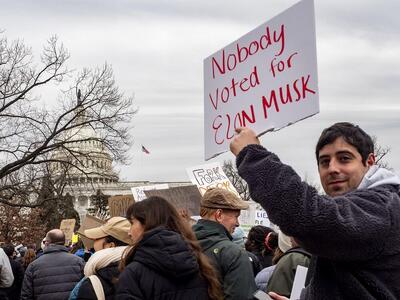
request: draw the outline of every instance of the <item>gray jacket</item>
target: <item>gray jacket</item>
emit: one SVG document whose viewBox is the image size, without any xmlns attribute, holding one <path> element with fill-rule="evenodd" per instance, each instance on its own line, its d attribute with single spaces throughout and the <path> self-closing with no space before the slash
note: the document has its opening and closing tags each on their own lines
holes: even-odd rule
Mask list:
<svg viewBox="0 0 400 300">
<path fill-rule="evenodd" d="M 49 245 L 44 251 L 43 255 L 31 263 L 26 270 L 21 295 L 21 299 L 24 300 L 32 299 L 43 300 L 59 300 L 68 299 L 70 293 L 74 287 L 80 280 L 83 276 L 84 261 L 79 257 L 68 253 L 68 249 L 66 247 L 59 245 Z"/>
</svg>

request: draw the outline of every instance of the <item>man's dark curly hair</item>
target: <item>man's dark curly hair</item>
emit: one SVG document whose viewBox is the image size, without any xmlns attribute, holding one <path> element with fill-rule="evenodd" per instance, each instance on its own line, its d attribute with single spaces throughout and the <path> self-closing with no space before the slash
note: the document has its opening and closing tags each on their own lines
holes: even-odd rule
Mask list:
<svg viewBox="0 0 400 300">
<path fill-rule="evenodd" d="M 363 164 L 365 165 L 368 158 L 369 154 L 374 153 L 374 144 L 372 138 L 364 131 L 358 126 L 348 122 L 340 122 L 333 125 L 323 130 L 319 139 L 316 146 L 316 151 L 315 151 L 317 162 L 319 162 L 319 153 L 321 149 L 325 146 L 334 142 L 337 138 L 342 137 L 344 141 L 356 148 L 361 155 Z"/>
</svg>

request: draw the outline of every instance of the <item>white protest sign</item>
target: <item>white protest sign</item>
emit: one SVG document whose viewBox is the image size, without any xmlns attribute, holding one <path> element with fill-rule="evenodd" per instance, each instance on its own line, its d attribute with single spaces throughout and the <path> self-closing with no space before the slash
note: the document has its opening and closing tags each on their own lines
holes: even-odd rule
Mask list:
<svg viewBox="0 0 400 300">
<path fill-rule="evenodd" d="M 144 191 L 153 190 L 167 189 L 169 188 L 168 184 L 155 184 L 157 185 L 152 185 L 142 186 L 132 187 L 131 190 L 134 197 L 135 201 L 141 201 L 147 198 L 147 197 L 144 192 Z"/>
<path fill-rule="evenodd" d="M 213 162 L 215 163 L 206 164 L 189 168 L 187 168 L 187 172 L 192 183 L 196 185 L 202 196 L 209 189 L 215 187 L 227 189 L 240 197 L 240 195 L 232 184 L 227 176 L 224 172 L 219 162 Z M 269 226 L 270 223 L 266 213 L 259 204 L 253 201 L 248 201 L 249 207 L 247 210 L 242 210 L 239 219 L 240 226 L 246 233 L 255 225 L 260 225 Z"/>
<path fill-rule="evenodd" d="M 228 150 L 230 141 L 234 136 L 235 128 L 246 126 L 252 128 L 259 135 L 271 130 L 276 130 L 313 115 L 319 112 L 318 82 L 317 71 L 314 6 L 313 0 L 303 0 L 288 9 L 280 14 L 204 60 L 204 110 L 205 160 L 209 159 Z"/>
<path fill-rule="evenodd" d="M 301 292 L 305 287 L 306 276 L 307 277 L 308 268 L 298 265 L 296 271 L 294 280 L 291 293 L 290 300 L 293 300 L 300 299 Z"/>
<path fill-rule="evenodd" d="M 192 183 L 196 185 L 202 196 L 209 189 L 214 187 L 223 188 L 228 190 L 234 193 L 240 197 L 239 193 L 236 190 L 224 172 L 219 162 L 213 162 L 215 163 L 206 164 L 185 169 Z"/>
<path fill-rule="evenodd" d="M 268 227 L 270 226 L 270 221 L 266 212 L 261 206 L 261 205 L 257 203 L 255 210 L 255 225 L 262 225 Z"/>
</svg>

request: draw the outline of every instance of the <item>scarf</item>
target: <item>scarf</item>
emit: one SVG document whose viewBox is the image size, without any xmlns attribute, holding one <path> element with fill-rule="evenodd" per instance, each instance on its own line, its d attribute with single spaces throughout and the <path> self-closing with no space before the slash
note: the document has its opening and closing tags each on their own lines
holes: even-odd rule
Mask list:
<svg viewBox="0 0 400 300">
<path fill-rule="evenodd" d="M 87 278 L 91 275 L 95 275 L 99 269 L 103 268 L 115 262 L 120 261 L 125 250 L 128 246 L 120 246 L 118 247 L 108 248 L 95 252 L 90 258 L 85 265 L 84 270 L 84 274 Z"/>
</svg>

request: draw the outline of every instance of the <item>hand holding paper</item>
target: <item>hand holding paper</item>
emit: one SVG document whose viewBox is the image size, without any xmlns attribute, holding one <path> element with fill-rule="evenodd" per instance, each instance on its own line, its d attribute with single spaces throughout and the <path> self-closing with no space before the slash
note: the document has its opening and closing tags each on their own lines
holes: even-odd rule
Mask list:
<svg viewBox="0 0 400 300">
<path fill-rule="evenodd" d="M 230 144 L 230 149 L 232 153 L 236 156 L 237 156 L 242 149 L 248 145 L 253 144 L 260 144 L 259 140 L 256 134 L 252 129 L 244 127 L 241 127 L 236 129 L 237 134 L 232 140 Z"/>
<path fill-rule="evenodd" d="M 272 299 L 277 300 L 289 300 L 289 299 L 276 293 L 272 292 L 270 292 L 269 295 Z"/>
</svg>

